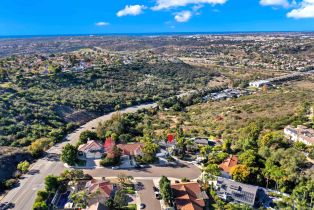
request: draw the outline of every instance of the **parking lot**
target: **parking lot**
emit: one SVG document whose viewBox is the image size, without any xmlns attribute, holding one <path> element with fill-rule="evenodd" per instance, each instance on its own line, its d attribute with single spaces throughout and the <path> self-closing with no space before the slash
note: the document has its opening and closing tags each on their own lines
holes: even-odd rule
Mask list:
<svg viewBox="0 0 314 210">
<path fill-rule="evenodd" d="M 142 203 L 146 205 L 145 209 L 150 210 L 161 210 L 160 202 L 159 200 L 155 198 L 155 195 L 153 189 L 154 184 L 152 180 L 135 180 L 139 183 L 138 192 L 141 202 Z"/>
</svg>

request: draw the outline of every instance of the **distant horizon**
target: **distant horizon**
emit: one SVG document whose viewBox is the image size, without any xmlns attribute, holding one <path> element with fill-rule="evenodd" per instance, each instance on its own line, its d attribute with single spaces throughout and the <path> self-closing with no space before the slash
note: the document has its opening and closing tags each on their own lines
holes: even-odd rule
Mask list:
<svg viewBox="0 0 314 210">
<path fill-rule="evenodd" d="M 87 33 L 61 34 L 63 33 L 57 34 L 32 34 L 18 35 L 20 34 L 14 35 L 0 35 L 0 38 L 25 38 L 46 37 L 61 37 L 82 36 L 141 36 L 160 35 L 158 36 L 167 35 L 213 35 L 220 35 L 247 34 L 267 34 L 267 33 L 271 34 L 282 33 L 282 34 L 289 33 L 314 33 L 314 30 L 310 30 L 290 31 L 286 30 L 288 31 L 211 31 L 213 32 L 208 31 L 208 32 L 204 31 L 184 32 L 185 31 L 179 32 L 137 32 L 139 33 L 134 32 L 108 33 Z"/>
</svg>

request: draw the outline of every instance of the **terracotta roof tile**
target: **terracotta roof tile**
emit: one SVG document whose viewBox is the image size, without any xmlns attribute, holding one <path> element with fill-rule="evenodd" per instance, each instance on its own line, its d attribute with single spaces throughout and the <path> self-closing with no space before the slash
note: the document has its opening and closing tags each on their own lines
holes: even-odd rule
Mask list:
<svg viewBox="0 0 314 210">
<path fill-rule="evenodd" d="M 236 166 L 238 163 L 238 157 L 235 155 L 231 155 L 231 156 L 224 160 L 223 163 L 222 163 L 218 166 L 224 171 L 228 173 L 230 173 L 232 167 Z"/>
<path fill-rule="evenodd" d="M 136 150 L 140 149 L 144 147 L 144 144 L 142 143 L 132 143 L 130 144 L 118 144 L 117 147 L 121 149 L 123 154 L 126 155 L 135 155 L 136 151 Z"/>
<path fill-rule="evenodd" d="M 175 184 L 171 185 L 172 190 L 175 201 L 176 206 L 178 210 L 201 210 L 205 207 L 205 203 L 204 199 L 207 199 L 207 195 L 206 195 L 202 192 L 199 184 L 195 182 L 191 182 L 189 183 L 185 183 Z"/>
</svg>

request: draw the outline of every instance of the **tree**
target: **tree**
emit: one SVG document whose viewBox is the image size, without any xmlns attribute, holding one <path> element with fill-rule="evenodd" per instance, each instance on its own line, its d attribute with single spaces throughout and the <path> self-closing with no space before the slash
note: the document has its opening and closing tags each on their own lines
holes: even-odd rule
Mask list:
<svg viewBox="0 0 314 210">
<path fill-rule="evenodd" d="M 171 202 L 171 185 L 170 181 L 167 177 L 163 176 L 162 176 L 159 182 L 160 190 L 161 195 L 164 201 L 168 204 L 172 203 Z"/>
<path fill-rule="evenodd" d="M 208 157 L 208 163 L 211 164 L 219 164 L 226 159 L 229 155 L 228 153 L 220 152 L 213 152 L 209 154 Z"/>
<path fill-rule="evenodd" d="M 45 201 L 37 201 L 39 202 L 35 202 L 32 208 L 34 210 L 48 210 L 48 207 Z"/>
<path fill-rule="evenodd" d="M 106 206 L 110 209 L 116 209 L 116 205 L 113 199 L 111 198 L 110 198 L 105 202 L 105 206 Z"/>
<path fill-rule="evenodd" d="M 224 153 L 225 152 L 229 154 L 232 152 L 231 145 L 232 145 L 231 140 L 227 139 L 223 141 L 222 149 Z"/>
<path fill-rule="evenodd" d="M 80 191 L 76 193 L 73 193 L 68 197 L 72 200 L 76 207 L 82 208 L 86 208 L 86 207 L 88 204 L 88 197 L 86 192 L 84 191 Z"/>
<path fill-rule="evenodd" d="M 72 181 L 76 181 L 81 179 L 85 179 L 86 177 L 83 171 L 84 170 L 66 170 L 59 176 L 63 179 Z"/>
<path fill-rule="evenodd" d="M 37 195 L 35 201 L 36 202 L 46 201 L 49 195 L 49 193 L 45 190 L 39 190 L 37 193 Z"/>
<path fill-rule="evenodd" d="M 285 149 L 281 148 L 271 152 L 271 156 L 266 159 L 265 167 L 263 171 L 266 178 L 274 181 L 276 185 L 276 189 L 279 188 L 281 189 L 279 190 L 291 192 L 296 183 L 299 179 L 302 172 L 303 171 L 299 169 L 304 169 L 306 166 L 306 159 L 305 155 L 301 152 L 293 148 Z"/>
<path fill-rule="evenodd" d="M 249 181 L 250 172 L 249 168 L 245 165 L 244 165 L 238 164 L 240 165 L 237 165 L 230 169 L 232 170 L 230 171 L 233 179 L 236 181 L 240 182 L 244 182 L 244 183 Z"/>
<path fill-rule="evenodd" d="M 142 160 L 143 163 L 153 163 L 155 159 L 155 156 L 159 148 L 159 146 L 151 141 L 152 140 L 147 140 L 149 141 L 146 141 L 144 146 L 142 150 L 143 155 Z"/>
<path fill-rule="evenodd" d="M 179 155 L 182 156 L 184 155 L 187 150 L 187 140 L 183 137 L 181 137 L 177 139 L 177 143 L 176 147 L 178 148 Z"/>
<path fill-rule="evenodd" d="M 295 146 L 293 147 L 300 151 L 304 151 L 306 149 L 306 145 L 302 142 L 298 142 L 300 141 L 296 142 L 295 142 L 293 146 Z"/>
<path fill-rule="evenodd" d="M 43 139 L 37 139 L 36 141 L 32 142 L 28 149 L 31 154 L 35 157 L 38 157 L 43 154 L 44 151 L 49 148 L 50 145 L 51 147 L 52 142 L 51 140 L 46 138 L 41 138 Z"/>
<path fill-rule="evenodd" d="M 292 197 L 295 201 L 296 199 L 297 209 L 313 209 L 314 205 L 314 180 L 310 180 L 306 182 L 300 182 L 294 189 L 292 193 Z"/>
<path fill-rule="evenodd" d="M 112 151 L 107 152 L 107 154 L 105 158 L 104 158 L 100 161 L 100 165 L 104 166 L 104 167 L 108 166 L 112 166 L 117 165 L 120 163 L 121 151 L 116 145 L 110 150 Z"/>
<path fill-rule="evenodd" d="M 4 184 L 7 189 L 11 189 L 12 188 L 17 184 L 18 184 L 18 180 L 16 179 L 9 179 L 5 181 Z"/>
<path fill-rule="evenodd" d="M 102 122 L 99 122 L 97 127 L 96 128 L 97 137 L 100 139 L 104 139 L 105 137 L 106 131 Z"/>
<path fill-rule="evenodd" d="M 219 176 L 221 173 L 221 171 L 218 165 L 216 164 L 209 164 L 204 168 L 204 172 L 207 174 L 205 176 L 211 179 L 214 179 L 215 176 Z"/>
<path fill-rule="evenodd" d="M 127 206 L 128 202 L 128 197 L 125 192 L 124 190 L 118 190 L 115 195 L 114 198 L 114 202 L 117 206 L 121 208 L 122 207 Z"/>
<path fill-rule="evenodd" d="M 23 173 L 24 173 L 28 172 L 30 165 L 31 164 L 27 161 L 22 161 L 24 162 L 20 162 L 17 166 L 17 169 L 21 171 Z"/>
<path fill-rule="evenodd" d="M 45 179 L 45 187 L 48 192 L 55 192 L 59 186 L 59 184 L 60 184 L 57 176 L 52 175 L 48 175 Z"/>
<path fill-rule="evenodd" d="M 74 145 L 68 144 L 63 148 L 61 155 L 61 160 L 71 166 L 74 165 L 75 165 L 77 158 L 77 151 L 76 147 L 72 146 Z"/>
<path fill-rule="evenodd" d="M 259 147 L 257 147 L 257 142 L 261 129 L 261 128 L 257 123 L 253 122 L 251 122 L 245 127 L 241 129 L 240 130 L 239 142 L 240 142 L 243 151 L 250 149 L 256 150 L 255 149 Z"/>
<path fill-rule="evenodd" d="M 200 154 L 202 157 L 206 157 L 210 152 L 212 148 L 210 148 L 212 147 L 208 145 L 206 146 L 202 146 L 200 149 Z"/>
<path fill-rule="evenodd" d="M 123 186 L 127 186 L 134 178 L 132 176 L 123 174 L 118 174 L 118 179 L 119 183 Z"/>
<path fill-rule="evenodd" d="M 282 145 L 284 137 L 283 136 L 281 132 L 277 132 L 277 131 L 275 132 L 267 132 L 261 135 L 261 136 L 258 140 L 259 147 L 272 147 L 277 148 Z"/>
<path fill-rule="evenodd" d="M 97 140 L 98 138 L 97 133 L 92 131 L 86 130 L 87 131 L 83 131 L 80 135 L 78 145 L 84 144 L 87 143 L 88 139 L 91 140 Z"/>
<path fill-rule="evenodd" d="M 266 176 L 267 182 L 267 186 L 265 187 L 269 188 L 268 187 L 269 180 L 271 180 L 275 181 L 276 185 L 275 187 L 277 190 L 278 186 L 279 186 L 284 183 L 284 180 L 283 180 L 285 176 L 284 173 L 285 172 L 270 159 L 269 158 L 266 162 L 265 167 L 263 171 L 265 178 Z"/>
<path fill-rule="evenodd" d="M 314 159 L 314 148 L 312 148 L 309 153 L 308 157 L 312 159 Z"/>
<path fill-rule="evenodd" d="M 239 161 L 243 164 L 247 166 L 252 167 L 257 165 L 257 159 L 256 152 L 253 150 L 248 150 L 244 152 L 239 155 Z"/>
</svg>

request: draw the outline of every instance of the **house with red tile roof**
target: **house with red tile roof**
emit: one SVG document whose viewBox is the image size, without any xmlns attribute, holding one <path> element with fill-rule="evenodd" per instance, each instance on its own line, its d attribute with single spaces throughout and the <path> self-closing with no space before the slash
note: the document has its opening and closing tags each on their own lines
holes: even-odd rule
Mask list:
<svg viewBox="0 0 314 210">
<path fill-rule="evenodd" d="M 208 203 L 208 197 L 206 193 L 207 192 L 202 191 L 201 187 L 200 187 L 199 183 L 195 182 L 186 182 L 188 183 L 184 183 L 172 184 L 171 186 L 172 194 L 174 199 L 174 203 L 176 207 L 177 210 L 204 210 Z"/>
<path fill-rule="evenodd" d="M 93 179 L 89 181 L 85 184 L 86 192 L 90 195 L 92 195 L 90 201 L 89 199 L 89 204 L 91 205 L 96 203 L 99 202 L 103 204 L 110 198 L 113 198 L 117 189 L 117 187 L 109 181 L 100 179 L 101 180 L 95 179 Z"/>
<path fill-rule="evenodd" d="M 223 161 L 219 166 L 219 167 L 222 171 L 222 176 L 226 178 L 230 178 L 231 176 L 230 172 L 232 168 L 238 164 L 238 156 L 236 155 L 231 155 Z"/>
<path fill-rule="evenodd" d="M 144 146 L 144 144 L 142 143 L 132 143 L 128 144 L 118 144 L 117 147 L 122 151 L 122 155 L 137 156 L 141 156 L 142 154 L 142 149 Z"/>
<path fill-rule="evenodd" d="M 103 156 L 104 152 L 104 150 L 103 145 L 102 145 L 98 142 L 94 140 L 90 140 L 85 144 L 83 144 L 78 147 L 79 155 L 84 157 L 86 158 L 99 159 Z"/>
</svg>

